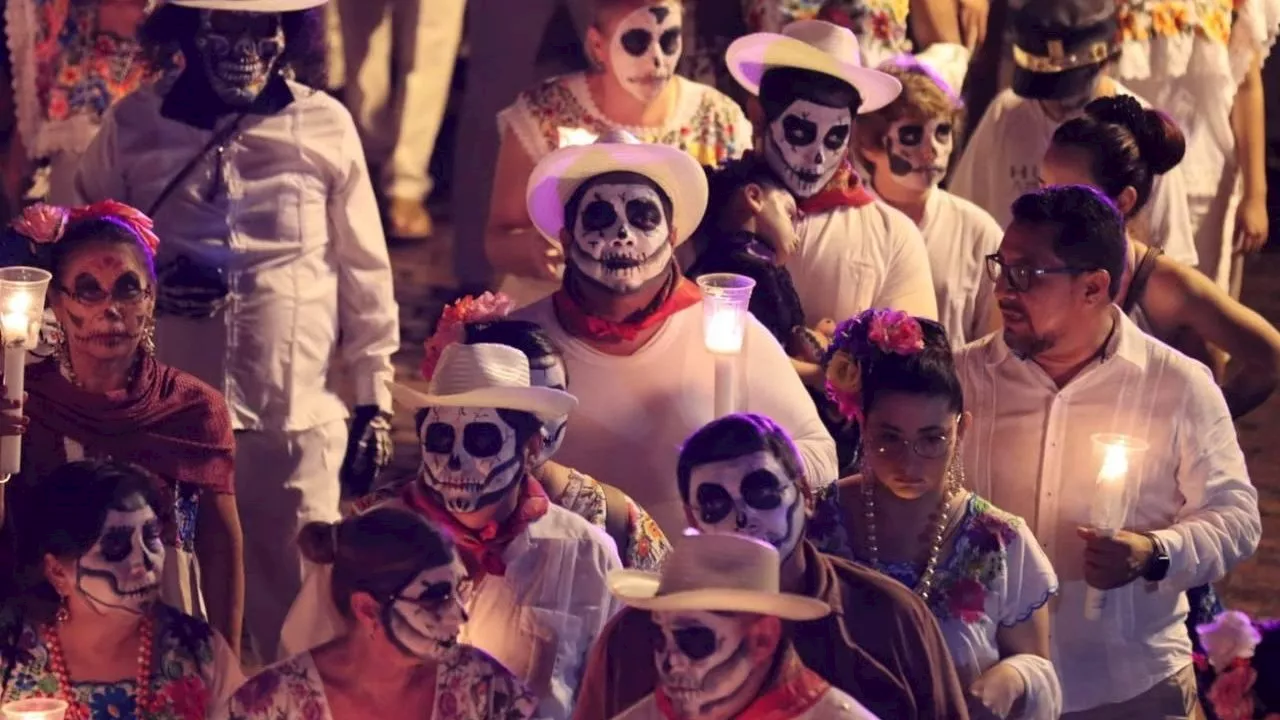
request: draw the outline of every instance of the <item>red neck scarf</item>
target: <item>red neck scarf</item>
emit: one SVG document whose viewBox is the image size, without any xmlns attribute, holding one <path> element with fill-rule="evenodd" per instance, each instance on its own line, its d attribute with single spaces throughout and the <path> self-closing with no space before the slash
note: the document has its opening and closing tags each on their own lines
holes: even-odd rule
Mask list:
<svg viewBox="0 0 1280 720">
<path fill-rule="evenodd" d="M 779 680 L 773 687 L 763 692 L 739 714 L 735 716 L 736 720 L 791 720 L 808 711 L 819 702 L 831 686 L 825 679 L 803 666 L 797 657 L 792 657 Z M 655 689 L 655 701 L 660 714 L 667 720 L 684 720 L 662 690 Z"/>
<path fill-rule="evenodd" d="M 574 289 L 578 281 L 571 266 L 566 269 L 566 275 L 562 288 L 553 295 L 553 304 L 558 319 L 567 332 L 572 335 L 594 341 L 611 343 L 632 341 L 644 331 L 660 324 L 672 315 L 693 305 L 700 301 L 701 295 L 696 284 L 683 277 L 674 261 L 670 267 L 670 275 L 667 282 L 651 304 L 620 323 L 595 316 L 584 309 Z"/>
<path fill-rule="evenodd" d="M 842 207 L 861 208 L 873 202 L 875 197 L 863 184 L 860 177 L 854 170 L 851 162 L 846 159 L 822 191 L 800 201 L 799 208 L 805 215 L 818 214 Z"/>
<path fill-rule="evenodd" d="M 487 574 L 505 576 L 506 566 L 502 556 L 508 545 L 533 522 L 548 513 L 549 499 L 539 482 L 527 474 L 521 485 L 515 511 L 502 522 L 492 522 L 477 531 L 462 524 L 453 515 L 430 499 L 422 489 L 418 480 L 408 483 L 401 497 L 406 504 L 449 534 L 454 542 L 473 582 L 478 582 Z"/>
<path fill-rule="evenodd" d="M 23 461 L 37 476 L 66 461 L 63 439 L 68 438 L 84 446 L 87 457 L 107 457 L 134 462 L 170 481 L 183 482 L 222 492 L 232 491 L 234 442 L 228 409 L 222 396 L 192 376 L 143 356 L 132 384 L 125 390 L 102 394 L 85 391 L 63 377 L 56 361 L 51 360 L 27 366 L 27 388 L 29 399 L 23 410 L 32 420 L 25 442 L 29 450 Z"/>
</svg>

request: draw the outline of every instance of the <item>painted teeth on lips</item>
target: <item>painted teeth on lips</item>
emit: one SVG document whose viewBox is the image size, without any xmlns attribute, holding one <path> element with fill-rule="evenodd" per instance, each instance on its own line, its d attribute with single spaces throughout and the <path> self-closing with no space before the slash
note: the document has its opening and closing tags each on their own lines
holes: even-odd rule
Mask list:
<svg viewBox="0 0 1280 720">
<path fill-rule="evenodd" d="M 601 264 L 607 269 L 611 271 L 622 271 L 637 268 L 643 265 L 645 259 L 628 256 L 606 256 L 601 259 Z"/>
</svg>

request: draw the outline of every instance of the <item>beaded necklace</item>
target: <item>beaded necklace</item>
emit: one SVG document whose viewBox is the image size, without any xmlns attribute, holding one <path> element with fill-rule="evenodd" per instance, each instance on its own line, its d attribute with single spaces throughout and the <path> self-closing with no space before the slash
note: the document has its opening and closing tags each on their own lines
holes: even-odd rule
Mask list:
<svg viewBox="0 0 1280 720">
<path fill-rule="evenodd" d="M 959 490 L 958 484 L 949 482 L 947 487 L 939 504 L 938 517 L 931 536 L 928 556 L 922 573 L 913 590 L 927 604 L 931 592 L 946 530 L 950 523 L 951 505 Z M 869 477 L 863 477 L 864 518 L 866 523 L 867 548 L 872 566 L 879 570 L 880 562 L 877 539 L 874 489 L 875 481 Z"/>
<path fill-rule="evenodd" d="M 137 673 L 135 679 L 137 716 L 143 718 L 151 716 L 158 711 L 159 705 L 151 690 L 152 659 L 154 642 L 154 620 L 150 615 L 143 619 L 139 627 L 140 636 Z M 76 699 L 74 688 L 69 676 L 59 635 L 54 624 L 43 629 L 43 639 L 49 654 L 49 671 L 58 682 L 58 692 L 68 705 L 66 720 L 91 720 L 90 709 Z"/>
</svg>

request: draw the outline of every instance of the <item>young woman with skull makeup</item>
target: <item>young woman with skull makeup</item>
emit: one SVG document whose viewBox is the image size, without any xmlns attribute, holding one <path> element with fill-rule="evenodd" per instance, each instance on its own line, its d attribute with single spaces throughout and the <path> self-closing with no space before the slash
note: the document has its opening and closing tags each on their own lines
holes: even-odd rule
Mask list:
<svg viewBox="0 0 1280 720">
<path fill-rule="evenodd" d="M 7 599 L 12 611 L 0 632 L 0 703 L 31 697 L 54 697 L 68 702 L 67 720 L 114 720 L 118 718 L 166 718 L 197 720 L 225 718 L 227 700 L 243 679 L 237 659 L 225 641 L 207 625 L 160 602 L 161 575 L 166 549 L 161 537 L 171 507 L 158 491 L 155 479 L 138 466 L 112 461 L 81 461 L 60 466 L 34 487 L 18 530 L 17 592 Z"/>
<path fill-rule="evenodd" d="M 963 115 L 963 104 L 943 80 L 921 62 L 906 55 L 879 66 L 881 71 L 899 80 L 904 92 L 885 108 L 862 116 L 856 126 L 854 147 L 877 196 L 912 219 L 919 227 L 928 251 L 940 321 L 953 343 L 960 345 L 978 339 L 999 327 L 992 284 L 984 270 L 985 257 L 997 250 L 1004 232 L 989 214 L 969 201 L 951 194 L 937 186 L 945 176 Z"/>
<path fill-rule="evenodd" d="M 233 439 L 224 398 L 195 377 L 156 361 L 154 335 L 156 279 L 153 263 L 157 240 L 147 217 L 123 204 L 110 201 L 71 210 L 42 204 L 27 208 L 7 242 L 31 253 L 22 263 L 46 268 L 53 274 L 47 297 L 60 329 L 49 338 L 54 356 L 28 366 L 24 426 L 0 431 L 23 433 L 23 470 L 9 486 L 0 485 L 0 521 L 18 528 L 28 521 L 25 498 L 49 472 L 68 461 L 104 456 L 138 463 L 164 480 L 167 503 L 176 522 L 165 527 L 166 564 L 162 578 L 164 601 L 192 615 L 204 616 L 238 648 L 243 610 L 242 539 L 234 486 Z"/>
<path fill-rule="evenodd" d="M 703 165 L 716 165 L 751 148 L 751 126 L 739 106 L 719 91 L 674 74 L 682 49 L 683 4 L 676 0 L 595 0 L 594 22 L 586 32 L 585 45 L 595 71 L 556 77 L 523 94 L 498 116 L 502 138 L 494 178 L 485 241 L 486 252 L 496 273 L 515 276 L 502 286 L 522 306 L 553 292 L 564 269 L 565 248 L 558 240 L 542 238 L 532 227 L 525 203 L 526 187 L 535 165 L 554 150 L 567 145 L 589 142 L 612 131 L 624 130 L 647 142 L 681 148 Z"/>
<path fill-rule="evenodd" d="M 460 627 L 469 620 L 462 598 L 465 570 L 446 534 L 412 511 L 389 507 L 375 509 L 336 523 L 313 522 L 303 528 L 297 540 L 306 559 L 331 569 L 331 600 L 345 621 L 345 631 L 333 640 L 258 673 L 236 692 L 230 703 L 230 720 L 275 720 L 279 718 L 458 720 L 523 720 L 533 717 L 538 700 L 517 677 L 486 653 L 458 642 Z"/>
<path fill-rule="evenodd" d="M 818 504 L 815 539 L 823 548 L 898 580 L 921 597 L 937 618 L 975 715 L 1053 720 L 1062 713 L 1062 693 L 1049 654 L 1049 600 L 1058 592 L 1058 579 L 1039 543 L 1022 519 L 1001 511 L 966 488 L 959 448 L 970 420 L 945 331 L 939 324 L 887 310 L 871 310 L 841 324 L 825 359 L 828 391 L 849 418 L 862 426 L 862 473 L 841 480 Z"/>
<path fill-rule="evenodd" d="M 835 609 L 831 614 L 795 624 L 791 636 L 800 660 L 820 676 L 883 718 L 946 720 L 968 717 L 963 693 L 937 624 L 923 602 L 897 581 L 848 561 L 821 553 L 807 538 L 812 492 L 793 442 L 777 423 L 759 414 L 734 414 L 712 421 L 689 437 L 680 452 L 676 484 L 684 501 L 684 511 L 691 531 L 713 535 L 744 534 L 773 547 L 779 555 L 781 589 Z M 591 655 L 574 716 L 576 720 L 611 717 L 633 705 L 659 685 L 660 669 L 634 661 L 637 648 L 662 650 L 664 639 L 648 613 L 626 608 L 605 628 Z"/>
</svg>

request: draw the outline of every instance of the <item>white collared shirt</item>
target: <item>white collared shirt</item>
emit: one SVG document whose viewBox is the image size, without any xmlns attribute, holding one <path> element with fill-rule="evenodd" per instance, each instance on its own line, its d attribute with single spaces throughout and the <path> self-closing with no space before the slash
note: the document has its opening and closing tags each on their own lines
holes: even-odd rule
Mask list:
<svg viewBox="0 0 1280 720">
<path fill-rule="evenodd" d="M 1104 355 L 1061 389 L 1031 360 L 1018 358 L 997 333 L 957 351 L 956 363 L 973 423 L 964 441 L 964 459 L 972 489 L 1005 510 L 1025 518 L 1058 572 L 1062 590 L 1054 611 L 1053 646 L 1067 713 L 1133 698 L 1191 663 L 1191 646 L 1184 624 L 1188 608 L 1185 590 L 1215 581 L 1256 550 L 1261 531 L 1257 500 L 1224 398 L 1207 368 L 1141 332 L 1118 308 L 1111 308 L 1119 323 Z M 1076 529 L 1089 523 L 1100 463 L 1090 441 L 1093 433 L 1122 433 L 1148 442 L 1150 450 L 1130 461 L 1129 488 L 1134 498 L 1123 526 L 1134 531 L 1154 531 L 1172 559 L 1166 579 L 1156 585 L 1140 580 L 1106 593 L 1106 605 L 1098 622 L 1084 619 L 1083 543 Z"/>
<path fill-rule="evenodd" d="M 326 385 L 332 359 L 338 347 L 354 385 L 355 404 L 392 408 L 386 384 L 395 376 L 389 356 L 399 348 L 398 315 L 387 248 L 360 141 L 349 113 L 332 96 L 289 82 L 295 100 L 275 115 L 248 114 L 221 154 L 211 151 L 154 213 L 155 230 L 160 239 L 158 267 L 180 254 L 224 270 L 231 289 L 227 308 L 206 321 L 162 316 L 156 329 L 159 359 L 193 374 L 225 395 L 236 429 L 305 430 L 347 416 L 344 404 Z M 115 198 L 145 212 L 169 183 L 210 140 L 215 133 L 161 116 L 162 89 L 149 87 L 125 97 L 107 113 L 79 168 L 76 185 L 82 203 Z M 209 198 L 208 190 L 218 182 L 226 188 Z"/>
<path fill-rule="evenodd" d="M 944 326 L 952 346 L 958 347 L 984 336 L 997 324 L 995 307 L 994 285 L 986 274 L 985 257 L 998 251 L 1004 232 L 989 214 L 973 203 L 936 187 L 927 198 L 920 228 L 927 249 L 938 306 L 938 321 Z"/>
</svg>

